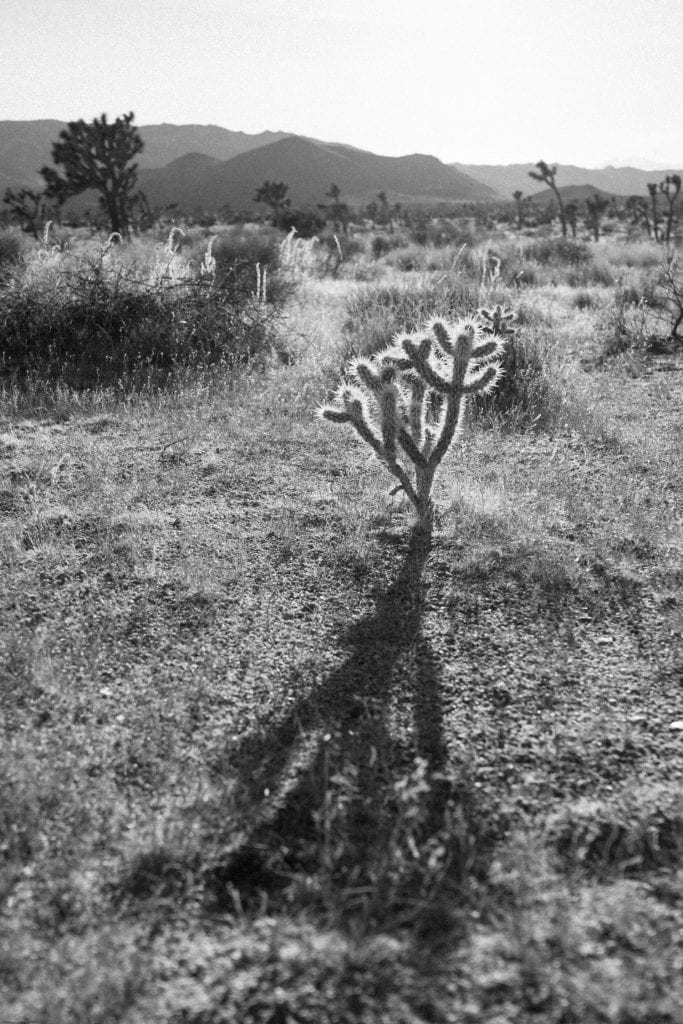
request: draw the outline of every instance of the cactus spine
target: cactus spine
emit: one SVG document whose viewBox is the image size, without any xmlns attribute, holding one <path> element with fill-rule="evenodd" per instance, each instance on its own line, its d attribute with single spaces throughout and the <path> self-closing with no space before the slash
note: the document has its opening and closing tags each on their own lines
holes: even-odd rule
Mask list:
<svg viewBox="0 0 683 1024">
<path fill-rule="evenodd" d="M 453 322 L 436 317 L 426 324 L 424 330 L 395 338 L 391 346 L 370 358 L 354 359 L 331 404 L 319 409 L 320 417 L 335 423 L 349 423 L 374 451 L 380 460 L 399 481 L 397 490 L 402 489 L 416 509 L 419 523 L 429 523 L 432 515 L 431 489 L 438 466 L 462 428 L 466 402 L 469 395 L 488 393 L 495 387 L 502 373 L 497 357 L 502 354 L 512 315 L 498 307 L 493 311 L 481 311 L 475 318 Z"/>
</svg>

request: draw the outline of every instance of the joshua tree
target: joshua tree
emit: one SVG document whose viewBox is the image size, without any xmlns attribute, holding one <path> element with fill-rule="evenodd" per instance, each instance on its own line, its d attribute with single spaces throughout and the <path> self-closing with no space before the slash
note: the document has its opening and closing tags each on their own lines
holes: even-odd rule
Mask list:
<svg viewBox="0 0 683 1024">
<path fill-rule="evenodd" d="M 556 183 L 555 179 L 557 171 L 557 165 L 549 166 L 544 160 L 540 160 L 535 164 L 539 171 L 532 171 L 528 172 L 530 177 L 535 180 L 547 184 L 553 192 L 558 203 L 563 238 L 567 236 L 567 220 L 562 197 Z"/>
<path fill-rule="evenodd" d="M 82 120 L 72 122 L 60 133 L 58 142 L 52 146 L 53 164 L 63 167 L 63 176 L 53 167 L 43 167 L 41 173 L 46 183 L 46 197 L 62 202 L 91 188 L 99 193 L 101 207 L 108 217 L 112 233 L 128 234 L 131 201 L 137 177 L 137 165 L 130 162 L 143 148 L 143 142 L 136 128 L 132 123 L 134 116 L 132 112 L 116 119 L 112 124 L 108 123 L 106 113 L 89 124 Z"/>
<path fill-rule="evenodd" d="M 671 239 L 671 235 L 676 213 L 676 204 L 681 188 L 682 181 L 680 175 L 675 174 L 671 175 L 667 175 L 663 182 L 659 184 L 659 192 L 664 195 L 667 201 L 668 207 L 666 215 L 665 240 L 668 245 Z"/>
<path fill-rule="evenodd" d="M 516 205 L 517 219 L 517 229 L 520 230 L 524 227 L 524 193 L 520 190 L 516 190 L 512 195 Z"/>
<path fill-rule="evenodd" d="M 403 490 L 415 508 L 419 524 L 429 526 L 432 518 L 431 490 L 437 468 L 462 428 L 466 401 L 469 395 L 488 393 L 495 387 L 501 375 L 500 363 L 495 359 L 502 354 L 507 337 L 513 333 L 510 323 L 515 314 L 505 313 L 499 305 L 492 311 L 482 310 L 475 318 L 451 322 L 437 317 L 429 321 L 423 330 L 399 338 L 388 348 L 369 358 L 358 358 L 352 362 L 330 405 L 321 407 L 318 414 L 333 423 L 349 423 L 374 451 L 380 460 L 400 482 L 395 491 Z"/>
<path fill-rule="evenodd" d="M 575 240 L 577 231 L 577 219 L 579 208 L 577 202 L 571 201 L 565 206 L 565 215 L 572 232 L 572 236 Z"/>
<path fill-rule="evenodd" d="M 643 196 L 632 195 L 627 198 L 625 206 L 626 213 L 630 215 L 632 223 L 636 225 L 643 223 L 647 229 L 648 238 L 652 239 L 652 231 L 647 200 Z"/>
<path fill-rule="evenodd" d="M 609 200 L 597 193 L 592 197 L 587 198 L 586 203 L 588 215 L 588 223 L 592 230 L 595 242 L 599 240 L 600 226 L 602 216 L 609 206 Z"/>
<path fill-rule="evenodd" d="M 348 205 L 340 200 L 341 190 L 334 182 L 325 196 L 333 200 L 330 205 L 319 204 L 319 209 L 330 216 L 335 231 L 341 230 L 345 235 L 348 231 L 349 213 Z"/>
<path fill-rule="evenodd" d="M 393 224 L 390 205 L 385 191 L 380 191 L 377 196 L 377 200 L 379 201 L 379 211 L 382 222 L 388 225 L 390 233 L 393 233 Z"/>
<path fill-rule="evenodd" d="M 282 227 L 285 211 L 290 205 L 290 199 L 286 197 L 290 187 L 282 182 L 271 182 L 267 180 L 263 184 L 255 193 L 253 197 L 253 202 L 262 202 L 271 207 L 273 218 L 273 225 L 277 228 Z"/>
<path fill-rule="evenodd" d="M 12 213 L 18 220 L 22 230 L 32 233 L 36 241 L 40 236 L 40 230 L 47 219 L 47 201 L 44 193 L 39 193 L 27 188 L 23 188 L 16 192 L 9 187 L 4 193 L 4 203 L 9 206 Z"/>
<path fill-rule="evenodd" d="M 373 229 L 375 227 L 375 223 L 377 219 L 378 215 L 379 209 L 377 202 L 373 200 L 367 204 L 365 211 L 366 217 L 371 220 Z"/>
<path fill-rule="evenodd" d="M 652 214 L 652 221 L 654 240 L 659 242 L 658 216 L 657 203 L 658 185 L 655 183 L 648 183 L 647 188 L 651 198 Z"/>
</svg>

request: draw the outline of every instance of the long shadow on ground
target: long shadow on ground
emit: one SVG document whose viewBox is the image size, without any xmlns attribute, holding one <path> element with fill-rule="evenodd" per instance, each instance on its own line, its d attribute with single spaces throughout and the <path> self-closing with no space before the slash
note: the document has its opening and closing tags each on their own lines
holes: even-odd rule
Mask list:
<svg viewBox="0 0 683 1024">
<path fill-rule="evenodd" d="M 209 870 L 206 883 L 215 904 L 226 905 L 238 890 L 241 901 L 266 889 L 271 894 L 283 879 L 325 877 L 327 887 L 341 887 L 345 895 L 361 893 L 366 910 L 369 900 L 376 907 L 413 900 L 417 886 L 427 901 L 447 876 L 460 880 L 471 864 L 470 795 L 465 782 L 448 775 L 438 668 L 428 639 L 421 631 L 426 592 L 423 577 L 432 542 L 432 531 L 415 527 L 409 535 L 404 559 L 395 582 L 378 598 L 374 611 L 352 626 L 345 639 L 351 654 L 320 686 L 297 702 L 274 727 L 244 740 L 229 752 L 229 769 L 238 776 L 246 814 L 252 822 L 222 859 Z M 406 675 L 412 677 L 412 735 L 402 742 L 393 737 L 387 717 L 397 674 L 405 691 Z M 430 862 L 438 867 L 426 880 L 420 872 L 420 850 L 438 850 Z M 380 893 L 389 875 L 391 892 Z"/>
</svg>

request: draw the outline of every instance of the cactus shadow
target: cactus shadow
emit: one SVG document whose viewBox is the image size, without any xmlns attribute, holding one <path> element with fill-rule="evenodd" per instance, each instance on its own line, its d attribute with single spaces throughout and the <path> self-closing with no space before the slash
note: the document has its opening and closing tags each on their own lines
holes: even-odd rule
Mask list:
<svg viewBox="0 0 683 1024">
<path fill-rule="evenodd" d="M 432 529 L 414 527 L 408 537 L 405 554 L 397 577 L 387 590 L 378 594 L 374 610 L 352 625 L 344 636 L 344 644 L 351 650 L 345 660 L 317 687 L 292 706 L 285 717 L 270 728 L 248 736 L 231 749 L 228 760 L 233 771 L 237 771 L 254 798 L 267 789 L 272 793 L 277 789 L 278 778 L 291 762 L 295 747 L 310 747 L 310 740 L 320 734 L 321 744 L 325 736 L 346 732 L 355 735 L 369 726 L 386 729 L 386 712 L 401 658 L 409 651 L 420 676 L 412 692 L 416 752 L 434 765 L 442 763 L 445 753 L 439 710 L 437 669 L 428 640 L 421 631 L 424 603 L 423 575 L 432 545 Z M 387 534 L 386 542 L 396 546 L 397 538 Z M 305 759 L 310 760 L 310 749 Z"/>
<path fill-rule="evenodd" d="M 375 859 L 381 820 L 392 833 L 393 797 L 398 779 L 410 778 L 417 762 L 430 778 L 439 777 L 447 762 L 438 666 L 422 627 L 425 599 L 424 571 L 432 545 L 432 528 L 416 527 L 411 531 L 399 573 L 389 588 L 377 596 L 374 610 L 351 626 L 344 638 L 350 650 L 346 659 L 314 691 L 301 698 L 279 722 L 255 735 L 247 736 L 227 753 L 227 767 L 236 776 L 249 823 L 222 862 L 213 866 L 209 883 L 213 899 L 221 904 L 221 895 L 237 887 L 243 900 L 245 892 L 274 888 L 263 865 L 276 850 L 281 872 L 283 857 L 291 876 L 302 870 L 315 875 L 319 855 L 321 823 L 330 813 L 335 820 L 348 792 L 354 791 L 352 822 L 346 821 L 344 847 L 357 867 L 373 847 Z M 389 720 L 391 696 L 400 679 L 404 689 L 407 663 L 413 683 L 410 693 L 413 729 L 406 739 L 398 737 Z M 452 798 L 441 785 L 427 786 L 428 817 L 441 821 L 445 800 Z"/>
</svg>

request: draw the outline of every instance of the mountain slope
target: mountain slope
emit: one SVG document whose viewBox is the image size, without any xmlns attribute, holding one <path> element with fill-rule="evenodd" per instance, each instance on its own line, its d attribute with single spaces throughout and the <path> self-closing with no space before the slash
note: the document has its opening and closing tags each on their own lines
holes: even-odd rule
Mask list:
<svg viewBox="0 0 683 1024">
<path fill-rule="evenodd" d="M 183 125 L 161 124 L 142 126 L 140 131 L 145 147 L 138 160 L 140 168 L 162 168 L 177 159 L 191 153 L 205 154 L 220 161 L 226 161 L 244 152 L 267 145 L 287 137 L 288 133 L 267 131 L 252 135 L 241 132 L 235 132 L 213 125 Z"/>
<path fill-rule="evenodd" d="M 623 196 L 646 193 L 648 182 L 661 182 L 667 174 L 677 173 L 671 170 L 642 170 L 634 167 L 589 169 L 571 165 L 558 165 L 556 178 L 558 186 L 587 186 L 610 193 Z M 486 184 L 504 199 L 511 199 L 513 192 L 520 189 L 525 195 L 530 195 L 537 191 L 540 184 L 529 177 L 529 172 L 536 169 L 534 163 L 503 165 L 478 165 L 454 163 L 453 167 Z"/>
<path fill-rule="evenodd" d="M 583 203 L 597 195 L 609 201 L 616 197 L 614 193 L 607 192 L 602 189 L 596 188 L 591 185 L 570 185 L 558 187 L 564 203 L 572 202 Z M 538 205 L 547 205 L 556 203 L 555 195 L 551 189 L 547 188 L 539 192 L 534 193 L 528 198 Z"/>
<path fill-rule="evenodd" d="M 343 199 L 352 204 L 365 203 L 384 190 L 391 202 L 440 202 L 510 200 L 517 188 L 528 196 L 538 192 L 540 185 L 528 177 L 535 164 L 481 165 L 458 163 L 447 165 L 430 155 L 384 157 L 346 145 L 268 131 L 252 135 L 211 125 L 175 125 L 163 123 L 138 128 L 146 146 L 138 158 L 141 183 L 154 206 L 176 202 L 189 209 L 217 209 L 227 203 L 237 210 L 253 209 L 252 194 L 265 179 L 286 181 L 293 205 L 313 205 L 323 202 L 332 181 L 340 187 Z M 28 121 L 0 121 L 0 203 L 6 187 L 42 189 L 41 167 L 51 163 L 52 147 L 66 123 L 47 119 Z M 592 169 L 560 164 L 557 177 L 559 187 L 581 186 L 615 195 L 646 194 L 648 182 L 661 181 L 672 170 L 644 170 L 632 167 Z"/>
<path fill-rule="evenodd" d="M 333 182 L 339 186 L 343 200 L 355 204 L 374 199 L 379 191 L 385 191 L 391 202 L 422 201 L 483 201 L 495 197 L 490 189 L 430 156 L 385 157 L 341 145 L 318 143 L 293 135 L 277 142 L 251 150 L 225 162 L 201 167 L 190 181 L 183 173 L 183 166 L 177 163 L 161 170 L 140 172 L 140 184 L 153 206 L 176 202 L 186 209 L 217 209 L 226 204 L 239 211 L 254 208 L 253 193 L 266 180 L 284 181 L 289 187 L 289 195 L 293 206 L 308 206 L 326 202 L 325 195 Z"/>
<path fill-rule="evenodd" d="M 264 132 L 253 135 L 232 131 L 216 126 L 159 124 L 138 127 L 145 147 L 136 160 L 140 168 L 160 168 L 179 158 L 191 153 L 201 153 L 220 161 L 228 160 L 251 149 L 270 144 L 288 136 L 283 132 Z M 27 187 L 41 189 L 44 184 L 39 172 L 42 166 L 51 164 L 52 147 L 67 124 L 57 120 L 38 120 L 34 121 L 0 121 L 0 189 Z"/>
<path fill-rule="evenodd" d="M 37 120 L 35 121 L 0 121 L 0 200 L 7 186 L 15 189 L 26 187 L 39 190 L 44 187 L 44 182 L 39 172 L 42 166 L 51 163 L 51 153 L 52 145 L 57 139 L 60 131 L 65 127 L 65 123 L 55 120 Z"/>
</svg>

